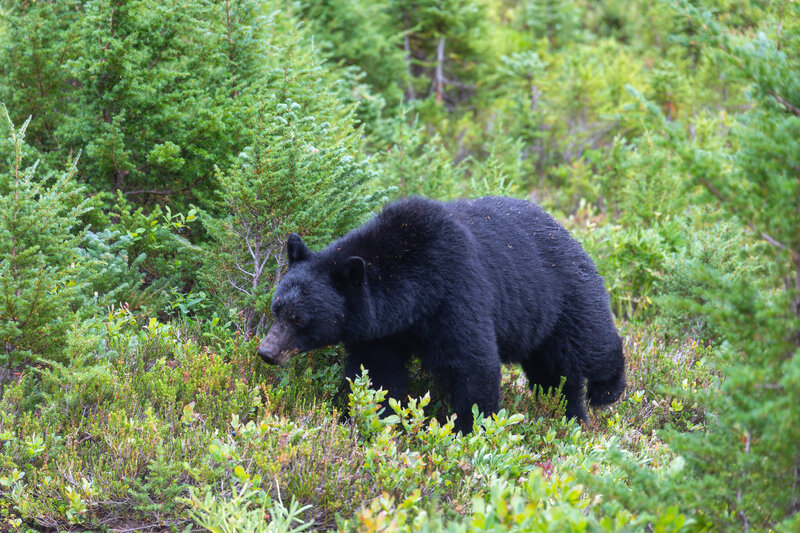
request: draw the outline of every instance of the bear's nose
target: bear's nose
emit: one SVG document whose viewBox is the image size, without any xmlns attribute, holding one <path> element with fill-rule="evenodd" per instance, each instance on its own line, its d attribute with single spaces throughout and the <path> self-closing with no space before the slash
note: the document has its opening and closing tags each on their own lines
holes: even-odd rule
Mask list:
<svg viewBox="0 0 800 533">
<path fill-rule="evenodd" d="M 257 353 L 266 363 L 273 364 L 277 364 L 277 361 L 275 359 L 275 353 L 263 347 L 258 347 Z"/>
</svg>

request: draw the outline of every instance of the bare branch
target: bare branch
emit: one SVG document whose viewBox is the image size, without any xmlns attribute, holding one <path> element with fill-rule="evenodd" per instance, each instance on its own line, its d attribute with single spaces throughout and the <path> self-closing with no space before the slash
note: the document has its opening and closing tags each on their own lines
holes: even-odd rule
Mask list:
<svg viewBox="0 0 800 533">
<path fill-rule="evenodd" d="M 255 273 L 252 273 L 245 270 L 240 266 L 238 262 L 234 264 L 235 268 L 241 272 L 249 277 L 251 277 L 255 276 Z"/>
<path fill-rule="evenodd" d="M 748 226 L 750 229 L 759 234 L 759 236 L 770 244 L 779 248 L 780 249 L 785 250 L 787 249 L 786 245 L 775 239 L 765 232 L 761 231 L 760 233 L 754 226 L 751 222 Z"/>
<path fill-rule="evenodd" d="M 256 254 L 250 241 L 250 237 L 251 233 L 250 227 L 247 228 L 247 233 L 244 237 L 248 250 L 248 251 L 253 259 L 254 265 L 258 265 L 258 259 Z"/>
<path fill-rule="evenodd" d="M 783 243 L 774 238 L 764 231 L 759 231 L 751 221 L 747 225 L 752 231 L 760 236 L 764 240 L 770 244 L 780 249 L 788 252 L 795 263 L 800 262 L 800 254 Z"/>
<path fill-rule="evenodd" d="M 275 256 L 277 265 L 275 272 L 275 284 L 279 283 L 284 272 L 284 268 L 285 262 L 283 258 L 285 257 L 284 250 L 285 252 L 285 246 L 286 245 L 282 244 L 278 252 Z"/>
<path fill-rule="evenodd" d="M 472 84 L 468 84 L 455 80 L 451 80 L 443 76 L 442 80 L 444 84 L 453 86 L 465 89 L 474 89 L 476 85 Z"/>
<path fill-rule="evenodd" d="M 272 251 L 270 248 L 266 253 L 264 257 L 264 260 L 260 263 L 259 267 L 259 271 L 263 271 L 264 270 L 269 259 L 270 259 L 272 255 Z"/>
<path fill-rule="evenodd" d="M 789 253 L 795 263 L 800 262 L 800 254 L 783 243 L 779 241 L 766 232 L 758 229 L 752 221 L 751 221 L 746 224 L 752 231 L 765 241 L 774 246 Z M 711 194 L 723 203 L 729 204 L 730 203 L 727 197 L 705 178 L 699 177 L 700 182 L 704 185 Z"/>
<path fill-rule="evenodd" d="M 229 282 L 234 288 L 247 295 L 247 296 L 251 296 L 251 293 L 239 286 L 231 279 L 230 275 L 226 275 L 227 278 Z"/>
<path fill-rule="evenodd" d="M 128 195 L 146 194 L 163 195 L 172 195 L 177 192 L 173 190 L 154 190 L 140 189 L 142 190 L 124 191 L 123 194 Z"/>
<path fill-rule="evenodd" d="M 724 203 L 728 203 L 728 198 L 720 191 L 714 185 L 704 178 L 700 176 L 697 177 L 703 185 L 707 188 L 709 192 L 719 200 Z"/>
</svg>

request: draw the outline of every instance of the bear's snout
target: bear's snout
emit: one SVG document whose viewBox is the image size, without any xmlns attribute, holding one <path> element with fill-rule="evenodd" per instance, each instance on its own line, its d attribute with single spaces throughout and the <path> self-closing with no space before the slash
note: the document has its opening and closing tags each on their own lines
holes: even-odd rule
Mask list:
<svg viewBox="0 0 800 533">
<path fill-rule="evenodd" d="M 276 354 L 266 349 L 261 346 L 258 347 L 257 353 L 266 363 L 273 364 L 277 364 L 277 361 L 275 359 Z"/>
<path fill-rule="evenodd" d="M 278 365 L 286 363 L 291 356 L 300 350 L 291 345 L 294 343 L 290 341 L 291 336 L 289 329 L 286 324 L 276 320 L 259 346 L 257 353 L 266 363 L 271 364 Z"/>
</svg>

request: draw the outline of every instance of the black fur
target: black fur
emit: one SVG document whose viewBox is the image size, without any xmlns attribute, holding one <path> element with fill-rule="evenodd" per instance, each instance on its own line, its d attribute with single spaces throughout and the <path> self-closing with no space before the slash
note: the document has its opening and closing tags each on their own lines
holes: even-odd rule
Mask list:
<svg viewBox="0 0 800 533">
<path fill-rule="evenodd" d="M 340 238 L 318 253 L 309 253 L 296 234 L 289 238 L 291 267 L 276 290 L 273 306 L 275 323 L 258 352 L 267 362 L 280 362 L 275 353 L 289 354 L 341 342 L 349 352 L 345 373 L 353 377 L 363 364 L 369 370 L 374 385 L 388 390 L 391 397 L 402 398 L 408 389 L 407 360 L 416 355 L 452 397 L 457 429 L 467 432 L 472 428 L 471 405 L 476 404 L 483 413 L 495 412 L 498 406 L 501 363 L 521 363 L 531 384 L 555 388 L 564 375 L 568 416 L 586 420 L 585 395 L 594 406 L 614 402 L 626 387 L 622 342 L 614 325 L 604 284 L 590 258 L 562 226 L 534 203 L 508 198 L 491 197 L 474 200 L 443 203 L 416 197 L 392 203 L 368 223 Z"/>
</svg>

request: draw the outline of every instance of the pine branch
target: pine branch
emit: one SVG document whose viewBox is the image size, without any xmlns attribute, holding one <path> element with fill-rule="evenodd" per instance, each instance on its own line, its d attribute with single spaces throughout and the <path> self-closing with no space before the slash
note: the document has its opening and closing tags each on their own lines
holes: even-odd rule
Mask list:
<svg viewBox="0 0 800 533">
<path fill-rule="evenodd" d="M 42 276 L 44 271 L 44 264 L 39 269 L 36 286 L 35 294 L 33 300 L 29 304 L 29 312 L 25 318 L 19 322 L 19 326 L 21 329 L 25 327 L 34 315 L 39 309 L 38 305 L 40 297 L 42 293 L 42 286 L 43 280 Z"/>
<path fill-rule="evenodd" d="M 746 224 L 751 230 L 766 242 L 780 249 L 788 252 L 795 263 L 800 262 L 800 255 L 794 250 L 790 248 L 785 244 L 779 241 L 766 232 L 758 229 L 753 221 L 747 221 Z M 729 206 L 733 205 L 725 195 L 711 183 L 706 179 L 702 177 L 698 177 L 699 180 L 709 192 L 723 204 Z"/>
<path fill-rule="evenodd" d="M 779 103 L 784 106 L 785 109 L 790 112 L 796 116 L 800 117 L 800 108 L 793 105 L 787 101 L 782 97 L 775 92 L 771 90 L 767 92 Z"/>
</svg>

